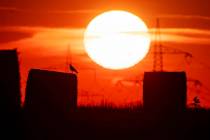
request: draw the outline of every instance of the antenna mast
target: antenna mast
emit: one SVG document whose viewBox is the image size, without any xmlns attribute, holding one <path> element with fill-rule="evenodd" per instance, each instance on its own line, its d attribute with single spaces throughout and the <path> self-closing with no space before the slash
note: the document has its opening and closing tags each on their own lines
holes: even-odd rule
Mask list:
<svg viewBox="0 0 210 140">
<path fill-rule="evenodd" d="M 154 56 L 153 61 L 154 59 L 153 66 L 153 71 L 163 71 L 163 49 L 161 43 L 160 28 L 159 18 L 157 18 L 156 21 L 156 26 L 155 37 L 154 52 Z"/>
<path fill-rule="evenodd" d="M 72 64 L 72 60 L 71 51 L 71 46 L 69 45 L 67 45 L 67 50 L 66 61 L 66 65 L 65 69 L 66 67 L 66 72 L 67 72 L 69 68 L 69 64 Z M 69 61 L 69 57 L 70 57 L 70 63 Z M 69 55 L 70 55 L 70 56 L 69 56 Z"/>
</svg>

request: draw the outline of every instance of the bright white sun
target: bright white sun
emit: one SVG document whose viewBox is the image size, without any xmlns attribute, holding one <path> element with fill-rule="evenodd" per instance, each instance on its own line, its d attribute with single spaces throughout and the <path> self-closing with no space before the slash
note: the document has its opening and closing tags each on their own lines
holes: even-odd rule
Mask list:
<svg viewBox="0 0 210 140">
<path fill-rule="evenodd" d="M 128 68 L 133 66 L 143 59 L 149 51 L 150 45 L 150 38 L 147 27 L 143 21 L 138 17 L 131 13 L 124 11 L 109 11 L 95 17 L 89 24 L 85 32 L 84 37 L 84 41 L 85 49 L 91 59 L 98 64 L 105 68 L 118 70 L 119 69 L 123 69 Z"/>
</svg>

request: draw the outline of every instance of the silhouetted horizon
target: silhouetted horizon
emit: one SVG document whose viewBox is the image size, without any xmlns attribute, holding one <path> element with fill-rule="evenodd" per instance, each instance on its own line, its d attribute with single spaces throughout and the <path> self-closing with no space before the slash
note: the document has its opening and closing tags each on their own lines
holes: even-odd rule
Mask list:
<svg viewBox="0 0 210 140">
<path fill-rule="evenodd" d="M 185 72 L 150 72 L 145 73 L 144 82 L 144 104 L 139 106 L 130 106 L 126 108 L 117 108 L 108 104 L 93 107 L 87 106 L 82 107 L 77 105 L 77 98 L 78 94 L 77 87 L 77 76 L 76 74 L 37 69 L 32 69 L 29 71 L 26 91 L 26 99 L 23 107 L 20 106 L 20 83 L 18 59 L 16 50 L 9 50 L 7 51 L 0 51 L 0 58 L 4 60 L 2 64 L 1 72 L 2 76 L 0 77 L 1 87 L 0 95 L 3 102 L 1 117 L 1 121 L 4 122 L 1 126 L 5 137 L 9 138 L 14 136 L 18 139 L 34 140 L 41 139 L 59 140 L 76 139 L 105 139 L 103 140 L 112 139 L 159 139 L 163 140 L 174 139 L 203 139 L 210 138 L 209 132 L 210 126 L 210 110 L 199 108 L 186 108 L 186 77 Z"/>
</svg>

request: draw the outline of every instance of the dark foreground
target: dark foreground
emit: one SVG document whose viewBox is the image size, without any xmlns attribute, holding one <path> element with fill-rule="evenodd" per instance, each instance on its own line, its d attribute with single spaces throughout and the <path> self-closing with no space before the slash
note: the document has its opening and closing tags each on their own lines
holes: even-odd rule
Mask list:
<svg viewBox="0 0 210 140">
<path fill-rule="evenodd" d="M 182 140 L 200 139 L 198 140 L 210 139 L 210 110 L 199 109 L 195 110 L 189 109 L 187 111 L 176 113 L 169 112 L 167 113 L 149 113 L 139 110 L 119 109 L 97 108 L 80 108 L 76 110 L 78 111 L 70 112 L 67 114 L 57 113 L 52 110 L 45 110 L 45 112 L 40 112 L 40 110 L 26 111 L 22 112 L 20 116 L 14 122 L 14 116 L 10 118 L 5 118 L 4 125 L 0 125 L 5 128 L 3 128 L 1 137 L 6 136 L 6 139 L 15 139 L 38 140 L 83 140 L 87 139 L 94 140 L 94 139 L 101 140 L 108 140 L 110 139 L 119 140 L 123 139 L 128 140 L 136 139 L 143 140 Z"/>
</svg>

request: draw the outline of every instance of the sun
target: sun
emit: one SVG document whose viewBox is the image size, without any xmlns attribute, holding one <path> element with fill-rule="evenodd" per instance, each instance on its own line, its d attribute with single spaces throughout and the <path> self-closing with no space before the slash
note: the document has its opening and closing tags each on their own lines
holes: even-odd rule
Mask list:
<svg viewBox="0 0 210 140">
<path fill-rule="evenodd" d="M 117 10 L 115 11 L 109 11 L 101 14 L 95 17 L 89 24 L 85 31 L 84 36 L 84 43 L 85 49 L 89 57 L 96 63 L 105 68 L 110 69 L 116 70 L 128 68 L 133 66 L 140 62 L 147 54 L 149 50 L 151 41 L 146 24 L 140 18 L 130 12 Z"/>
</svg>

